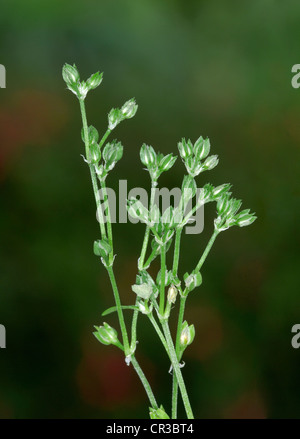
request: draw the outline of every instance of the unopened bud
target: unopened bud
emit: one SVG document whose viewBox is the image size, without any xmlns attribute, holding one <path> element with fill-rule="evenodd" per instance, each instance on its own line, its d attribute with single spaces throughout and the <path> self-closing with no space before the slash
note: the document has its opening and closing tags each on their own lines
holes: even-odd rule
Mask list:
<svg viewBox="0 0 300 439">
<path fill-rule="evenodd" d="M 64 80 L 68 86 L 76 84 L 79 80 L 80 78 L 79 73 L 75 64 L 72 66 L 68 64 L 66 64 L 63 66 L 62 75 Z"/>
<path fill-rule="evenodd" d="M 183 324 L 183 325 L 180 337 L 180 344 L 181 348 L 185 348 L 193 342 L 195 335 L 195 330 L 194 325 L 190 325 L 189 327 L 186 321 Z"/>
<path fill-rule="evenodd" d="M 142 163 L 148 168 L 150 168 L 154 166 L 156 162 L 156 154 L 152 146 L 149 146 L 145 144 L 143 144 L 140 151 L 140 158 Z"/>
<path fill-rule="evenodd" d="M 223 215 L 228 209 L 230 205 L 229 203 L 230 195 L 232 194 L 228 193 L 225 193 L 219 200 L 217 203 L 217 210 L 219 214 L 219 215 Z"/>
<path fill-rule="evenodd" d="M 240 227 L 242 227 L 250 225 L 258 218 L 252 214 L 247 214 L 249 215 L 245 215 L 238 218 L 236 224 Z"/>
<path fill-rule="evenodd" d="M 201 136 L 195 143 L 194 146 L 194 153 L 196 160 L 200 161 L 201 160 L 205 159 L 208 155 L 210 151 L 210 142 L 208 138 L 204 140 Z"/>
<path fill-rule="evenodd" d="M 109 345 L 112 344 L 114 345 L 118 343 L 118 339 L 117 332 L 116 330 L 106 323 L 104 321 L 103 326 L 98 327 L 94 326 L 96 330 L 97 331 L 93 332 L 94 336 L 96 337 L 98 341 L 105 345 Z"/>
<path fill-rule="evenodd" d="M 136 103 L 134 98 L 133 98 L 129 100 L 122 106 L 121 110 L 123 117 L 128 119 L 134 117 L 135 113 L 136 114 L 138 107 L 138 106 Z"/>
<path fill-rule="evenodd" d="M 172 286 L 168 289 L 168 294 L 167 299 L 170 304 L 173 303 L 173 304 L 175 303 L 178 292 L 176 287 L 174 285 L 170 285 Z"/>
<path fill-rule="evenodd" d="M 215 167 L 216 167 L 219 161 L 218 157 L 217 155 L 213 155 L 209 157 L 208 157 L 205 161 L 203 165 L 204 170 L 211 170 Z"/>
<path fill-rule="evenodd" d="M 89 90 L 97 88 L 101 83 L 103 78 L 103 73 L 98 72 L 91 75 L 91 76 L 87 81 L 87 86 Z"/>
<path fill-rule="evenodd" d="M 178 143 L 178 149 L 181 156 L 184 160 L 191 156 L 193 152 L 193 146 L 191 141 L 190 140 L 186 141 L 187 140 L 183 138 L 181 142 Z"/>
<path fill-rule="evenodd" d="M 108 117 L 108 126 L 110 130 L 112 130 L 121 122 L 122 118 L 122 114 L 120 109 L 114 109 L 114 108 L 109 112 Z"/>
<path fill-rule="evenodd" d="M 214 198 L 219 197 L 225 193 L 230 189 L 231 185 L 227 183 L 227 184 L 220 185 L 214 188 L 213 191 L 213 196 Z"/>
<path fill-rule="evenodd" d="M 178 157 L 171 155 L 173 154 L 168 154 L 168 155 L 163 157 L 160 161 L 159 165 L 159 169 L 160 173 L 161 173 L 170 169 L 174 164 L 177 158 Z"/>
</svg>

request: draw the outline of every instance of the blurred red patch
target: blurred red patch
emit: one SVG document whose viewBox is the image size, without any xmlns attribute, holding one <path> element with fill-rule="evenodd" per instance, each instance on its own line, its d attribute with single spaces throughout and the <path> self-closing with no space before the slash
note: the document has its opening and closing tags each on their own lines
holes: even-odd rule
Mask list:
<svg viewBox="0 0 300 439">
<path fill-rule="evenodd" d="M 85 343 L 83 348 L 84 352 L 82 360 L 77 369 L 76 378 L 80 393 L 83 400 L 89 405 L 108 410 L 123 406 L 134 406 L 140 401 L 147 403 L 147 397 L 136 373 L 133 367 L 125 364 L 124 356 L 122 352 L 117 350 L 110 346 L 103 346 L 92 339 Z M 149 379 L 153 385 L 153 377 L 151 371 L 151 364 L 147 364 L 142 358 L 142 366 Z"/>
<path fill-rule="evenodd" d="M 231 419 L 264 419 L 267 417 L 266 408 L 262 396 L 259 391 L 254 389 L 239 396 L 236 401 L 227 407 L 224 411 L 224 417 Z"/>
<path fill-rule="evenodd" d="M 44 91 L 32 90 L 17 92 L 10 98 L 8 102 L 4 103 L 0 109 L 0 178 L 4 177 L 5 172 L 7 165 L 22 149 L 26 144 L 35 145 L 45 145 L 50 144 L 54 137 L 61 129 L 65 125 L 67 118 L 67 110 L 62 100 L 57 96 Z"/>
</svg>

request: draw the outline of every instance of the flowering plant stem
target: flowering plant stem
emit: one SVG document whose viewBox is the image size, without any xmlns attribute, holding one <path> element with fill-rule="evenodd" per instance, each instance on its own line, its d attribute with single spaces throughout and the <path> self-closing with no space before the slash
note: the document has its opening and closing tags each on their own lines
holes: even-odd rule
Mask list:
<svg viewBox="0 0 300 439">
<path fill-rule="evenodd" d="M 129 346 L 128 335 L 125 323 L 118 289 L 114 273 L 112 266 L 108 266 L 107 270 L 112 287 L 120 325 L 125 355 L 129 354 L 130 351 Z M 101 204 L 97 180 L 95 170 L 93 165 L 89 165 L 93 189 L 98 214 L 100 218 L 99 224 L 102 237 L 106 237 L 106 232 L 102 214 Z M 152 407 L 157 410 L 158 406 L 150 385 L 133 353 L 131 355 L 131 361 L 144 387 Z M 89 145 L 88 136 L 88 129 L 85 105 L 83 100 L 79 99 L 80 104 L 86 151 L 86 157 L 89 157 L 88 143 Z M 107 203 L 107 219 L 108 239 L 111 246 L 113 249 L 113 244 L 111 222 L 108 201 Z M 106 187 L 104 181 L 102 181 L 102 188 L 104 197 L 107 199 Z M 105 137 L 109 136 L 109 130 L 106 131 Z"/>
<path fill-rule="evenodd" d="M 210 155 L 210 140 L 199 137 L 193 145 L 191 140 L 182 139 L 178 144 L 178 150 L 188 174 L 183 177 L 180 200 L 177 206 L 170 206 L 162 213 L 155 201 L 155 192 L 159 176 L 173 167 L 177 157 L 172 154 L 164 155 L 156 152 L 152 146 L 143 144 L 140 151 L 140 159 L 151 177 L 151 194 L 149 208 L 145 207 L 139 200 L 129 199 L 127 209 L 130 216 L 137 219 L 146 225 L 145 233 L 137 266 L 136 284 L 131 287 L 136 296 L 135 306 L 122 306 L 113 266 L 115 258 L 111 215 L 106 182 L 107 176 L 123 155 L 123 147 L 119 141 L 107 142 L 108 137 L 114 128 L 125 119 L 131 119 L 135 114 L 138 107 L 134 99 L 130 99 L 120 108 L 113 108 L 108 115 L 108 127 L 100 141 L 97 129 L 92 126 L 88 126 L 85 105 L 85 99 L 88 92 L 101 84 L 103 74 L 98 72 L 94 74 L 86 81 L 80 81 L 80 76 L 76 66 L 65 64 L 63 68 L 63 78 L 69 90 L 76 95 L 79 101 L 82 119 L 82 137 L 85 147 L 85 161 L 89 167 L 99 223 L 101 239 L 94 242 L 94 252 L 100 259 L 108 273 L 114 297 L 115 307 L 110 308 L 103 313 L 117 312 L 121 333 L 122 344 L 119 340 L 117 331 L 105 322 L 93 333 L 98 341 L 106 345 L 112 344 L 124 352 L 126 365 L 132 364 L 139 377 L 151 404 L 149 411 L 151 419 L 170 419 L 162 405 L 158 405 L 150 385 L 135 356 L 137 344 L 137 327 L 139 314 L 144 314 L 148 317 L 163 346 L 170 361 L 173 378 L 172 387 L 171 407 L 172 418 L 177 419 L 178 391 L 179 389 L 188 420 L 194 417 L 181 369 L 184 364 L 180 364 L 185 349 L 193 342 L 195 335 L 194 325 L 189 325 L 184 319 L 185 306 L 188 295 L 202 283 L 201 269 L 218 234 L 233 226 L 241 227 L 252 224 L 256 218 L 247 208 L 238 213 L 242 202 L 231 197 L 231 185 L 227 183 L 216 187 L 207 183 L 197 194 L 196 176 L 215 167 L 219 161 L 216 155 Z M 178 276 L 181 240 L 184 227 L 192 220 L 195 212 L 209 202 L 217 202 L 217 216 L 214 222 L 214 231 L 198 263 L 193 271 L 183 276 L 184 287 Z M 175 345 L 170 331 L 169 319 L 178 294 L 180 299 Z M 160 261 L 160 270 L 155 281 L 147 271 L 153 261 L 158 257 Z M 123 309 L 133 309 L 131 324 L 131 332 L 129 335 L 125 322 Z M 167 256 L 175 236 L 172 268 L 168 271 Z M 147 247 L 151 247 L 150 254 L 147 259 Z M 189 207 L 189 201 L 194 201 L 194 207 Z M 101 203 L 100 191 L 103 199 L 103 207 Z"/>
<path fill-rule="evenodd" d="M 184 316 L 185 307 L 187 296 L 183 294 L 180 299 L 180 303 L 178 319 L 176 338 L 176 355 L 179 362 L 181 358 L 180 353 L 180 337 Z M 172 418 L 175 419 L 177 418 L 178 390 L 177 376 L 173 374 L 172 391 Z M 214 231 L 200 259 L 196 267 L 195 271 L 199 272 L 208 255 L 211 248 L 219 232 L 215 230 Z M 176 242 L 180 240 L 180 234 L 178 233 L 179 239 L 176 234 L 175 248 L 174 261 L 176 260 L 177 268 L 175 265 L 176 272 L 177 276 L 177 270 L 179 258 L 179 243 L 177 249 Z M 173 268 L 174 271 L 174 265 Z"/>
</svg>

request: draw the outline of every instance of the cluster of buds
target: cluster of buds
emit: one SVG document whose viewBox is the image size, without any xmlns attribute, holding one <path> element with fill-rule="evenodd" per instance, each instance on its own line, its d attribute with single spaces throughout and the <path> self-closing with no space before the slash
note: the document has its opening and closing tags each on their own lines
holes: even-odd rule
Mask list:
<svg viewBox="0 0 300 439">
<path fill-rule="evenodd" d="M 108 144 L 104 147 L 103 154 L 101 154 L 101 148 L 107 135 L 98 144 L 99 138 L 99 134 L 95 127 L 89 125 L 87 132 L 82 128 L 82 138 L 86 146 L 87 156 L 83 159 L 90 165 L 94 165 L 97 175 L 100 180 L 104 180 L 109 172 L 121 158 L 123 154 L 123 147 L 120 142 L 114 141 Z M 77 96 L 79 100 L 83 101 L 89 91 L 99 86 L 103 78 L 103 74 L 98 72 L 91 75 L 87 81 L 80 81 L 80 75 L 75 65 L 64 64 L 62 72 L 63 78 L 69 90 L 73 92 Z M 138 106 L 133 98 L 126 102 L 120 109 L 113 108 L 108 115 L 108 134 L 123 120 L 132 118 L 136 113 Z M 102 155 L 105 163 L 99 164 Z"/>
<path fill-rule="evenodd" d="M 173 209 L 173 206 L 169 206 L 162 215 L 158 207 L 155 203 L 150 210 L 150 211 L 145 207 L 141 201 L 133 197 L 127 201 L 127 207 L 128 213 L 133 219 L 137 219 L 141 222 L 146 224 L 149 227 L 155 232 L 154 238 L 158 245 L 166 244 L 170 241 L 173 236 L 175 228 L 182 218 L 182 214 L 180 212 L 178 208 Z"/>
<path fill-rule="evenodd" d="M 135 116 L 136 112 L 137 112 L 138 106 L 136 103 L 134 98 L 133 98 L 129 100 L 120 108 L 122 109 L 116 108 L 114 108 L 109 112 L 108 117 L 108 127 L 111 131 L 112 130 L 121 122 L 126 119 L 129 119 Z"/>
<path fill-rule="evenodd" d="M 63 65 L 62 75 L 64 80 L 69 90 L 73 92 L 77 97 L 78 99 L 83 100 L 86 98 L 87 93 L 91 90 L 97 88 L 101 84 L 103 77 L 103 73 L 97 72 L 92 75 L 85 81 L 80 81 L 80 77 L 79 73 L 75 64 L 72 66 L 68 64 Z"/>
<path fill-rule="evenodd" d="M 229 192 L 224 193 L 226 194 L 222 194 L 217 203 L 217 209 L 218 217 L 214 220 L 215 229 L 220 232 L 226 230 L 231 227 L 234 226 L 244 227 L 252 224 L 257 218 L 254 213 L 250 213 L 250 209 L 246 209 L 238 213 L 237 213 L 240 208 L 242 204 L 242 201 L 231 197 L 231 193 Z"/>
<path fill-rule="evenodd" d="M 195 177 L 204 171 L 213 169 L 218 163 L 218 155 L 212 155 L 208 157 L 210 150 L 210 143 L 209 139 L 203 139 L 203 137 L 199 137 L 193 145 L 190 139 L 187 140 L 183 138 L 178 144 L 178 149 L 181 157 L 190 176 Z M 204 160 L 204 162 L 201 161 Z"/>
<path fill-rule="evenodd" d="M 172 154 L 164 155 L 160 153 L 156 153 L 152 146 L 150 146 L 143 144 L 140 151 L 140 157 L 141 161 L 146 168 L 149 172 L 152 181 L 156 182 L 160 175 L 164 172 L 169 170 L 174 164 L 177 158 L 177 157 Z"/>
</svg>

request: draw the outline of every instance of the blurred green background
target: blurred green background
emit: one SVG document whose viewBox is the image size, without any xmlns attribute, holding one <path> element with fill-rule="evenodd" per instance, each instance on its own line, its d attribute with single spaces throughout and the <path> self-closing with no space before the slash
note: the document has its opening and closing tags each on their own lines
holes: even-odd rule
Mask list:
<svg viewBox="0 0 300 439">
<path fill-rule="evenodd" d="M 211 139 L 213 153 L 219 155 L 220 163 L 217 169 L 199 176 L 197 184 L 232 182 L 234 196 L 243 199 L 244 207 L 257 212 L 258 219 L 250 228 L 233 228 L 220 235 L 202 271 L 204 281 L 201 289 L 191 294 L 186 314 L 187 320 L 196 326 L 196 340 L 186 351 L 184 372 L 196 418 L 265 418 L 300 417 L 300 352 L 291 347 L 291 327 L 299 321 L 299 199 L 300 91 L 291 87 L 291 67 L 300 62 L 300 3 L 295 0 L 210 1 L 188 0 L 100 1 L 17 0 L 1 2 L 0 27 L 0 61 L 7 69 L 7 89 L 0 89 L 1 278 L 0 321 L 7 329 L 7 349 L 0 349 L 0 418 L 124 418 L 147 417 L 148 402 L 136 375 L 117 349 L 100 345 L 92 335 L 93 324 L 102 324 L 101 312 L 114 303 L 106 273 L 92 252 L 92 244 L 99 236 L 88 169 L 81 159 L 80 118 L 78 102 L 66 89 L 61 77 L 62 63 L 76 63 L 84 79 L 97 70 L 104 71 L 104 82 L 87 99 L 88 119 L 102 132 L 106 130 L 106 112 L 134 96 L 140 106 L 135 118 L 120 125 L 112 135 L 122 141 L 126 153 L 107 184 L 117 189 L 119 179 L 128 179 L 128 187 L 149 187 L 149 180 L 139 161 L 139 148 L 144 141 L 165 153 L 177 151 L 177 142 L 184 136 L 195 140 L 200 134 Z M 152 384 L 159 401 L 170 412 L 171 377 L 168 373 L 169 363 L 145 317 L 140 318 L 137 356 Z M 122 224 L 114 228 L 117 258 L 115 264 L 123 302 L 132 304 L 133 296 L 130 286 L 135 280 L 137 255 L 140 250 L 144 229 L 142 225 Z M 204 233 L 184 236 L 180 274 L 194 267 L 211 234 L 214 206 L 208 206 Z M 172 171 L 162 177 L 160 183 L 168 187 L 179 186 L 184 172 L 183 164 L 178 160 Z M 117 327 L 116 317 L 112 314 L 105 319 Z"/>
</svg>

